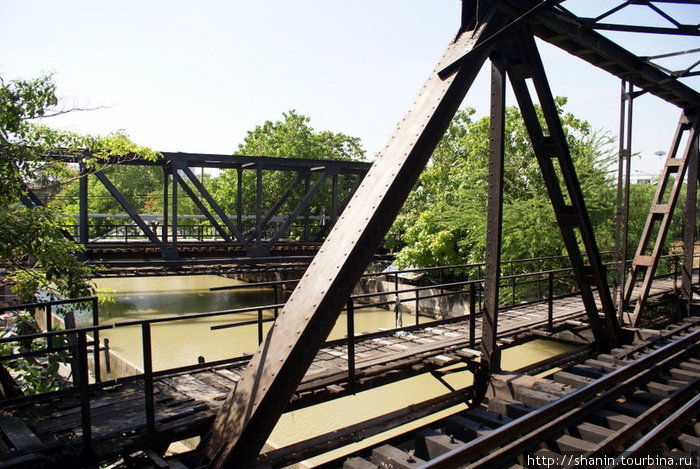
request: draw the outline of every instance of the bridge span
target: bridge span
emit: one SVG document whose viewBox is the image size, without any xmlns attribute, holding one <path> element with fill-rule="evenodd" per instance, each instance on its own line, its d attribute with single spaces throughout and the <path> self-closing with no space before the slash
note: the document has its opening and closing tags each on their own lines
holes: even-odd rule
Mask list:
<svg viewBox="0 0 700 469">
<path fill-rule="evenodd" d="M 138 267 L 148 264 L 162 267 L 192 265 L 192 260 L 218 258 L 220 262 L 254 262 L 249 259 L 264 258 L 266 263 L 279 263 L 290 257 L 302 256 L 308 259 L 314 255 L 372 165 L 368 162 L 255 156 L 203 154 L 162 152 L 156 161 L 144 160 L 127 155 L 115 156 L 96 167 L 88 167 L 84 162 L 86 155 L 43 155 L 45 159 L 75 164 L 80 167 L 78 212 L 64 234 L 84 245 L 83 260 L 109 268 L 114 261 L 121 267 Z M 124 167 L 157 168 L 162 171 L 162 193 L 147 200 L 138 200 L 123 193 L 114 182 L 114 174 Z M 213 195 L 203 175 L 205 171 L 233 170 L 236 176 L 230 190 L 231 200 L 221 200 Z M 115 213 L 92 213 L 88 187 L 92 179 L 97 180 L 114 203 L 120 210 Z M 29 189 L 22 203 L 31 207 L 45 202 Z"/>
<path fill-rule="evenodd" d="M 153 449 L 166 447 L 173 442 L 206 434 L 228 394 L 235 388 L 249 361 L 248 356 L 166 370 L 152 370 L 150 331 L 161 322 L 229 315 L 253 310 L 260 313 L 257 322 L 262 341 L 262 323 L 272 321 L 281 304 L 223 312 L 201 313 L 177 317 L 119 323 L 115 327 L 140 327 L 143 335 L 144 374 L 88 384 L 88 358 L 92 357 L 98 370 L 105 367 L 99 356 L 99 332 L 114 325 L 88 327 L 33 335 L 29 338 L 68 337 L 73 356 L 77 359 L 75 387 L 55 392 L 12 399 L 0 404 L 0 467 L 23 467 L 68 466 L 76 463 L 89 464 L 140 451 L 159 459 Z M 311 405 L 423 373 L 439 373 L 452 364 L 476 371 L 484 317 L 479 311 L 479 294 L 483 280 L 426 287 L 402 286 L 400 290 L 356 295 L 349 300 L 347 311 L 349 338 L 328 342 L 320 349 L 286 410 Z M 579 294 L 550 295 L 544 299 L 506 307 L 501 312 L 498 343 L 504 348 L 538 337 L 547 337 L 562 330 L 588 331 L 585 308 Z M 439 320 L 427 320 L 416 315 L 412 325 L 397 329 L 354 335 L 353 311 L 370 306 L 395 306 L 393 295 L 413 297 L 425 302 L 437 296 L 468 296 L 471 310 L 460 316 Z M 595 346 L 589 343 L 540 367 L 546 369 L 583 359 L 593 353 Z M 432 411 L 467 400 L 479 401 L 478 390 L 469 390 L 465 395 L 425 405 Z M 674 291 L 675 277 L 667 277 L 656 280 L 652 295 L 658 296 Z M 276 458 L 283 453 L 286 463 L 291 456 L 278 449 Z M 301 454 L 308 458 L 313 450 L 307 447 Z M 231 322 L 231 328 L 251 322 Z"/>
<path fill-rule="evenodd" d="M 674 311 L 680 318 L 692 315 L 698 293 L 694 277 L 699 167 L 700 94 L 687 79 L 697 77 L 697 61 L 675 72 L 658 59 L 685 57 L 697 49 L 668 53 L 633 51 L 605 35 L 607 31 L 661 37 L 700 36 L 699 26 L 664 10 L 668 4 L 697 9 L 700 0 L 621 1 L 578 9 L 576 2 L 541 0 L 463 0 L 458 30 L 381 153 L 363 177 L 354 177 L 352 198 L 332 197 L 331 216 L 337 219 L 288 301 L 275 309 L 274 325 L 255 354 L 225 363 L 202 364 L 185 369 L 153 372 L 150 362 L 150 320 L 139 321 L 144 339 L 144 374 L 132 379 L 88 385 L 87 348 L 99 362 L 96 337 L 103 326 L 37 335 L 44 338 L 67 333 L 79 375 L 76 389 L 3 402 L 0 454 L 6 466 L 84 463 L 143 448 L 149 465 L 167 467 L 161 456 L 168 441 L 204 433 L 204 441 L 192 466 L 207 465 L 213 469 L 257 466 L 263 447 L 281 414 L 288 406 L 339 395 L 398 376 L 427 371 L 458 361 L 475 374 L 476 388 L 445 397 L 444 403 L 468 400 L 475 406 L 483 399 L 483 387 L 498 380 L 502 353 L 512 331 L 543 334 L 563 323 L 590 328 L 598 354 L 588 378 L 635 356 L 622 350 L 630 345 L 630 329 L 639 326 L 647 299 L 653 293 L 667 235 L 686 180 L 680 301 Z M 487 162 L 486 242 L 483 301 L 463 322 L 449 320 L 358 338 L 351 331 L 346 345 L 323 343 L 344 307 L 357 308 L 350 296 L 486 61 L 491 71 L 489 139 L 482 154 Z M 620 415 L 633 410 L 664 419 L 647 438 L 640 439 L 627 449 L 642 452 L 697 417 L 698 398 L 685 399 L 698 389 L 697 347 L 697 331 L 675 340 L 670 332 L 668 346 L 621 367 L 618 373 L 584 385 L 561 405 L 545 405 L 528 419 L 516 418 L 485 436 L 485 429 L 467 422 L 473 418 L 497 419 L 482 408 L 459 418 L 459 429 L 479 435 L 472 443 L 459 436 L 444 456 L 433 457 L 427 448 L 452 445 L 444 426 L 418 438 L 425 445 L 404 457 L 393 444 L 373 450 L 369 461 L 363 453 L 345 467 L 455 467 L 465 458 L 479 466 L 522 464 L 532 446 L 555 440 L 559 454 L 569 447 L 592 455 L 647 427 Z M 578 286 L 578 295 L 516 308 L 502 305 L 501 247 L 503 215 L 506 90 L 508 82 L 518 104 L 537 165 Z M 613 289 L 603 260 L 567 137 L 539 49 L 543 40 L 621 79 L 620 123 Z M 221 236 L 243 244 L 249 257 L 268 256 L 325 182 L 337 180 L 329 164 L 313 162 L 293 176 L 282 197 L 266 212 L 256 198 L 256 226 L 251 239 L 240 221 L 231 219 L 218 202 L 210 198 L 190 168 L 217 158 L 203 155 L 169 156 L 163 200 L 183 190 Z M 632 102 L 641 95 L 654 96 L 678 108 L 680 115 L 634 257 L 628 259 Z M 116 189 L 103 171 L 94 174 L 160 252 L 163 261 L 180 260 L 179 219 L 174 212 L 160 237 Z M 309 187 L 289 216 L 266 241 L 263 229 L 296 189 Z M 618 15 L 636 8 L 643 9 L 665 26 L 653 26 L 634 21 L 618 24 Z M 239 174 L 255 166 L 256 194 L 262 194 L 262 161 L 231 160 Z M 585 445 L 568 432 L 574 420 L 592 417 L 574 431 L 596 434 L 602 445 Z M 88 213 L 82 208 L 78 240 L 88 243 Z M 375 425 L 375 429 L 406 418 L 392 414 Z M 574 412 L 574 406 L 599 404 L 603 407 L 584 413 Z M 327 435 L 310 446 L 327 447 L 335 435 Z M 572 371 L 567 378 L 581 385 L 585 380 Z M 430 402 L 420 406 L 421 412 L 444 404 Z M 634 37 L 627 45 L 656 43 Z M 515 429 L 518 439 L 508 442 L 504 435 Z M 642 382 L 629 376 L 632 371 L 642 371 Z M 557 301 L 578 301 L 558 310 Z M 697 322 L 687 320 L 678 327 L 694 328 Z M 620 376 L 625 380 L 621 387 L 610 383 Z M 553 416 L 557 425 L 539 425 Z M 683 444 L 692 445 L 697 440 L 683 436 Z M 417 452 L 431 457 L 418 462 Z M 313 182 L 315 170 L 325 171 Z"/>
</svg>

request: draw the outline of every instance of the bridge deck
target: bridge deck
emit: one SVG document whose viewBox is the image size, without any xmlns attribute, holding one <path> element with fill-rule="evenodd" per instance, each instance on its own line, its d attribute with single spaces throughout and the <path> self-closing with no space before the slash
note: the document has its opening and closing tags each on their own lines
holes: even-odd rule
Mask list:
<svg viewBox="0 0 700 469">
<path fill-rule="evenodd" d="M 125 452 L 148 447 L 165 447 L 168 443 L 203 434 L 227 395 L 234 388 L 247 359 L 242 359 L 232 364 L 204 366 L 200 369 L 160 375 L 154 381 L 156 430 L 154 435 L 147 432 L 143 380 L 104 383 L 93 388 L 90 397 L 93 457 L 101 461 Z M 477 357 L 470 347 L 468 318 L 455 318 L 412 327 L 400 334 L 390 331 L 360 336 L 355 339 L 355 390 L 427 371 Z M 82 457 L 81 403 L 79 394 L 60 392 L 3 402 L 0 412 L 0 467 L 66 462 Z M 349 392 L 347 345 L 336 341 L 321 349 L 298 389 L 294 404 L 298 406 Z M 499 311 L 499 336 L 506 342 L 508 337 L 526 330 L 547 327 L 547 303 L 538 303 Z M 578 295 L 554 299 L 554 325 L 585 316 L 583 305 Z M 652 294 L 660 294 L 673 289 L 673 279 L 660 279 L 654 283 Z M 481 317 L 476 318 L 476 337 L 480 337 Z"/>
</svg>

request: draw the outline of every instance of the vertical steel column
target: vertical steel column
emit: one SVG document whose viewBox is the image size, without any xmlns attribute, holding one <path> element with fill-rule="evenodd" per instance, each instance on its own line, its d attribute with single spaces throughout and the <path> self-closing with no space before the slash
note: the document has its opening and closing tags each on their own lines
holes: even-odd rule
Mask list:
<svg viewBox="0 0 700 469">
<path fill-rule="evenodd" d="M 147 428 L 150 436 L 155 435 L 155 404 L 153 379 L 152 345 L 151 326 L 149 322 L 142 322 L 142 341 L 144 388 L 144 393 L 145 409 Z M 176 185 L 174 181 L 173 185 Z"/>
<path fill-rule="evenodd" d="M 173 248 L 177 250 L 178 234 L 177 232 L 178 228 L 178 182 L 179 176 L 177 168 L 173 166 L 172 171 L 172 221 L 171 225 L 172 227 L 172 232 L 171 236 Z"/>
<path fill-rule="evenodd" d="M 89 210 L 88 201 L 88 172 L 85 164 L 81 162 L 79 165 L 79 224 L 78 243 L 85 245 L 89 242 L 89 221 L 88 214 Z"/>
<path fill-rule="evenodd" d="M 700 123 L 700 114 L 687 115 L 684 111 L 680 118 L 662 174 L 647 217 L 633 261 L 625 292 L 625 305 L 629 305 L 633 292 L 637 275 L 644 274 L 633 312 L 625 312 L 625 319 L 628 324 L 636 326 L 649 293 L 655 272 L 658 265 L 666 237 L 680 192 L 690 156 L 697 144 L 698 130 Z M 682 138 L 687 132 L 688 136 L 685 148 L 679 156 L 679 149 Z"/>
<path fill-rule="evenodd" d="M 481 41 L 497 32 L 510 17 L 491 6 L 475 31 L 464 32 L 451 43 L 381 154 L 376 160 L 311 264 L 297 285 L 263 343 L 251 359 L 239 382 L 222 407 L 209 432 L 202 441 L 202 456 L 212 468 L 237 467 L 254 467 L 257 456 L 350 296 L 353 287 L 366 268 L 460 105 L 489 52 L 488 47 L 480 48 L 469 54 Z M 441 76 L 439 72 L 464 57 L 452 73 Z"/>
<path fill-rule="evenodd" d="M 77 338 L 74 350 L 74 354 L 77 365 L 74 376 L 74 384 L 76 380 L 80 391 L 81 409 L 81 422 L 82 434 L 83 452 L 85 456 L 89 456 L 92 445 L 92 436 L 91 415 L 88 366 L 87 355 L 87 340 L 85 330 L 80 330 L 77 334 Z"/>
<path fill-rule="evenodd" d="M 262 189 L 262 168 L 258 165 L 256 168 L 256 214 L 255 212 L 256 220 L 256 225 L 255 234 L 256 232 L 255 244 L 258 248 L 262 243 L 262 196 L 263 198 Z"/>
<path fill-rule="evenodd" d="M 490 115 L 489 164 L 487 214 L 487 242 L 485 264 L 485 279 L 484 308 L 482 326 L 481 363 L 487 365 L 489 373 L 500 371 L 500 363 L 501 353 L 497 343 L 497 327 L 499 300 L 500 262 L 502 219 L 504 147 L 505 111 L 505 69 L 500 53 L 494 52 L 491 57 L 491 92 Z"/>
<path fill-rule="evenodd" d="M 308 204 L 305 210 L 304 221 L 304 236 L 303 241 L 310 241 L 310 208 Z M 305 175 L 304 182 L 304 193 L 308 194 L 310 190 L 310 174 L 308 171 Z"/>
<path fill-rule="evenodd" d="M 615 238 L 614 261 L 615 267 L 614 288 L 617 307 L 618 320 L 623 321 L 627 252 L 629 208 L 630 188 L 632 131 L 634 88 L 633 84 L 622 80 L 621 89 L 619 144 L 617 180 L 617 208 L 615 222 Z"/>
<path fill-rule="evenodd" d="M 693 297 L 692 287 L 695 239 L 695 230 L 697 215 L 698 180 L 700 177 L 700 170 L 698 144 L 699 142 L 697 138 L 689 156 L 686 193 L 685 221 L 683 239 L 683 261 L 681 285 L 681 295 L 683 312 L 684 316 L 690 316 L 691 312 L 691 304 Z"/>
<path fill-rule="evenodd" d="M 242 219 L 243 211 L 242 197 L 243 185 L 243 168 L 237 168 L 237 186 L 236 201 L 237 219 L 237 223 L 239 231 L 244 232 Z"/>
<path fill-rule="evenodd" d="M 337 191 L 338 193 L 338 174 L 333 172 L 332 181 L 331 216 L 331 225 L 334 225 L 337 219 L 338 213 L 338 205 L 337 200 L 338 196 Z"/>
<path fill-rule="evenodd" d="M 163 166 L 163 212 L 162 210 L 163 216 L 162 239 L 163 244 L 168 242 L 169 215 L 168 210 L 169 192 L 168 190 L 170 173 L 166 167 L 167 166 Z"/>
<path fill-rule="evenodd" d="M 574 271 L 594 337 L 600 350 L 606 350 L 622 342 L 622 330 L 617 319 L 615 308 L 607 281 L 605 268 L 602 261 L 581 189 L 558 112 L 532 32 L 524 27 L 510 44 L 513 51 L 521 50 L 522 56 L 511 61 L 508 73 L 544 179 L 562 236 Z M 544 132 L 526 82 L 528 78 L 532 80 L 546 124 L 547 133 Z M 595 285 L 605 318 L 605 324 L 601 321 L 593 291 Z M 589 260 L 586 266 L 579 244 L 579 236 Z M 554 163 L 558 163 L 559 174 Z"/>
<path fill-rule="evenodd" d="M 347 304 L 346 320 L 347 326 L 347 346 L 349 390 L 354 395 L 356 392 L 356 381 L 355 358 L 355 340 L 354 317 L 354 302 L 352 298 L 349 298 Z"/>
</svg>

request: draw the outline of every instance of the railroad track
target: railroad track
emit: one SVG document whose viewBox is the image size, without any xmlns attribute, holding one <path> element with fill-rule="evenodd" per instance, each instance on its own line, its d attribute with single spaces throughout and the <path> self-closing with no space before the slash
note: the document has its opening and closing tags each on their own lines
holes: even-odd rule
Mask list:
<svg viewBox="0 0 700 469">
<path fill-rule="evenodd" d="M 688 458 L 691 451 L 697 453 L 700 445 L 700 425 L 697 421 L 700 383 L 700 319 L 686 321 L 662 332 L 652 339 L 620 348 L 552 374 L 546 379 L 527 378 L 524 385 L 518 389 L 518 379 L 509 375 L 502 378 L 512 393 L 507 397 L 495 390 L 483 404 L 393 438 L 373 447 L 325 464 L 329 468 L 357 469 L 485 467 L 614 467 L 630 461 L 620 459 L 637 457 L 636 462 L 653 463 L 668 462 L 662 459 L 647 459 L 650 452 L 661 449 L 671 455 Z"/>
</svg>

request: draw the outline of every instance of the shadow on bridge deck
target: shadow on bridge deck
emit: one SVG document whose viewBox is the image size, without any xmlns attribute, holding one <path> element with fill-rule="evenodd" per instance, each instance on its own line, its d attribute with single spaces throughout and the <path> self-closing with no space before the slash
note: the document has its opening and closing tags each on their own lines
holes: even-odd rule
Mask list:
<svg viewBox="0 0 700 469">
<path fill-rule="evenodd" d="M 84 446 L 83 431 L 86 422 L 80 395 L 72 389 L 7 401 L 1 405 L 0 428 L 3 438 L 0 445 L 0 467 L 26 467 L 73 463 L 77 461 L 106 461 L 119 455 L 147 448 L 165 448 L 171 442 L 202 435 L 208 428 L 227 395 L 234 389 L 249 357 L 240 357 L 236 359 L 155 373 L 153 381 L 153 428 L 149 430 L 147 386 L 143 375 L 91 385 L 89 396 L 89 444 Z M 481 317 L 476 314 L 474 324 L 470 324 L 469 316 L 456 317 L 395 330 L 357 336 L 354 341 L 354 366 L 349 368 L 347 339 L 329 342 L 319 352 L 292 400 L 289 408 L 298 408 L 454 364 L 468 362 L 479 356 L 474 347 L 480 344 Z M 549 326 L 547 301 L 503 309 L 500 313 L 499 336 L 504 345 L 512 342 L 512 338 L 529 331 L 546 331 Z M 572 295 L 553 300 L 553 327 L 581 326 L 586 315 L 580 296 Z M 655 281 L 652 294 L 660 295 L 674 290 L 674 279 L 668 278 Z M 470 327 L 475 332 L 472 340 Z"/>
</svg>

